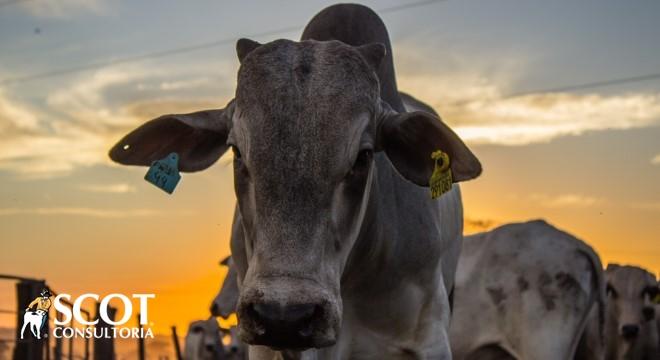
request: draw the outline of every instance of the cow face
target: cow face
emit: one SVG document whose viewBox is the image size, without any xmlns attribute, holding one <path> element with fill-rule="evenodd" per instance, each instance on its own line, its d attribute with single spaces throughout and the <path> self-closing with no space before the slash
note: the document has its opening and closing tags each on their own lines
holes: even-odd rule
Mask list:
<svg viewBox="0 0 660 360">
<path fill-rule="evenodd" d="M 209 166 L 230 146 L 234 154 L 234 177 L 244 243 L 237 247 L 246 256 L 234 257 L 239 276 L 240 294 L 237 308 L 241 339 L 247 343 L 291 349 L 328 346 L 335 343 L 341 323 L 342 303 L 340 293 L 340 281 L 347 258 L 364 224 L 371 194 L 374 188 L 374 157 L 385 156 L 403 177 L 420 186 L 426 186 L 435 166 L 430 154 L 439 148 L 450 154 L 454 182 L 477 177 L 481 170 L 478 160 L 455 134 L 435 116 L 424 112 L 396 113 L 379 98 L 379 81 L 375 71 L 386 52 L 382 43 L 353 47 L 337 41 L 318 42 L 278 40 L 264 45 L 243 39 L 236 44 L 240 64 L 235 99 L 224 109 L 181 115 L 167 115 L 147 123 L 122 139 L 110 152 L 111 159 L 126 164 L 147 165 L 175 150 L 179 154 L 182 171 L 197 171 Z"/>
<path fill-rule="evenodd" d="M 195 321 L 190 324 L 185 340 L 185 359 L 211 360 L 222 357 L 224 352 L 220 337 L 221 333 L 216 321 L 213 317 L 211 319 Z"/>
<path fill-rule="evenodd" d="M 629 266 L 620 266 L 610 264 L 607 268 L 606 272 L 609 320 L 611 328 L 616 328 L 620 339 L 626 342 L 632 342 L 638 338 L 647 324 L 655 319 L 654 299 L 658 292 L 657 282 L 652 274 L 640 268 Z"/>
</svg>

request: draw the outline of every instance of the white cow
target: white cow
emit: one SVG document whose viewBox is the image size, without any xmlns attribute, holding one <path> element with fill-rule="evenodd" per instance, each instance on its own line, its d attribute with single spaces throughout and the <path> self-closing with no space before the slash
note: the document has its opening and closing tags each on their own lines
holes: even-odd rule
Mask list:
<svg viewBox="0 0 660 360">
<path fill-rule="evenodd" d="M 227 318 L 232 314 L 236 312 L 236 305 L 238 300 L 239 294 L 236 269 L 230 255 L 220 262 L 220 265 L 228 267 L 227 274 L 222 284 L 220 291 L 213 300 L 210 311 L 212 316 Z M 230 341 L 229 344 L 225 344 L 225 351 L 228 359 L 242 359 L 246 358 L 247 346 L 238 338 L 238 329 L 235 325 L 227 329 L 221 328 L 220 330 L 225 336 L 229 336 Z"/>
<path fill-rule="evenodd" d="M 454 359 L 481 360 L 491 359 L 510 360 L 603 359 L 604 288 L 601 262 L 595 252 L 583 242 L 543 221 L 538 220 L 525 223 L 508 224 L 488 232 L 466 237 L 457 270 L 454 298 L 454 311 L 450 331 L 450 338 Z"/>
<path fill-rule="evenodd" d="M 46 316 L 46 312 L 42 310 L 38 310 L 34 311 L 26 310 L 23 319 L 24 319 L 23 324 L 21 331 L 21 338 L 24 338 L 24 332 L 28 325 L 29 325 L 32 333 L 37 339 L 41 339 L 41 329 L 44 316 Z"/>
<path fill-rule="evenodd" d="M 221 340 L 221 332 L 216 320 L 212 317 L 206 320 L 200 320 L 192 322 L 189 327 L 185 340 L 184 359 L 189 360 L 222 360 L 226 359 L 224 349 Z"/>
<path fill-rule="evenodd" d="M 660 359 L 658 328 L 655 319 L 655 305 L 653 301 L 658 292 L 657 282 L 654 275 L 643 269 L 633 266 L 622 266 L 615 264 L 609 264 L 605 273 L 607 281 L 607 290 L 608 300 L 606 329 L 607 347 L 607 360 L 653 360 Z"/>
</svg>

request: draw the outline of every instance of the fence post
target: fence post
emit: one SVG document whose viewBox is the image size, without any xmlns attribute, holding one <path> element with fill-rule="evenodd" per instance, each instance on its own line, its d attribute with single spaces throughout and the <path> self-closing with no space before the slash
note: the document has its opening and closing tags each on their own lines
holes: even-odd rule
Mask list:
<svg viewBox="0 0 660 360">
<path fill-rule="evenodd" d="M 145 360 L 145 350 L 144 337 L 140 336 L 139 338 L 138 336 L 138 355 L 139 355 L 138 359 L 141 360 Z M 138 312 L 137 316 L 138 326 L 140 330 L 140 334 L 142 331 L 142 327 L 143 327 L 140 321 L 140 315 Z"/>
<path fill-rule="evenodd" d="M 46 360 L 50 360 L 51 359 L 50 354 L 50 325 L 49 323 L 51 310 L 49 308 L 48 317 L 49 317 L 46 322 L 44 328 L 43 330 L 42 328 L 42 338 L 46 333 L 46 338 L 43 342 L 43 346 L 45 353 L 45 358 Z M 54 313 L 55 313 L 55 311 L 51 311 Z"/>
<path fill-rule="evenodd" d="M 61 336 L 55 339 L 54 360 L 62 360 L 62 348 L 63 344 L 62 343 L 63 341 Z M 64 320 L 63 319 L 63 315 L 59 312 L 56 313 L 56 318 L 60 321 Z"/>
<path fill-rule="evenodd" d="M 68 343 L 68 360 L 73 360 L 74 356 L 74 338 L 76 337 L 70 337 Z M 69 323 L 69 327 L 74 328 L 74 320 L 72 316 L 71 319 Z"/>
<path fill-rule="evenodd" d="M 171 327 L 172 331 L 172 334 L 175 351 L 176 359 L 178 360 L 182 360 L 182 355 L 180 347 L 179 340 L 176 329 L 176 325 Z"/>
<path fill-rule="evenodd" d="M 42 360 L 43 346 L 42 340 L 37 339 L 33 336 L 28 328 L 25 329 L 24 339 L 21 339 L 21 329 L 23 325 L 23 319 L 26 309 L 30 302 L 39 296 L 41 291 L 45 288 L 45 281 L 22 280 L 16 284 L 17 312 L 16 336 L 15 337 L 16 341 L 13 353 L 13 360 Z M 47 336 L 47 333 L 42 334 Z"/>
<path fill-rule="evenodd" d="M 114 344 L 114 340 L 111 335 L 107 338 L 104 336 L 94 338 L 93 357 L 94 360 L 115 360 Z M 106 331 L 111 334 L 114 326 L 106 323 L 100 316 L 100 303 L 97 303 L 96 308 L 96 315 L 95 319 L 99 319 L 95 329 L 103 335 Z M 107 311 L 108 318 L 114 322 L 117 309 L 110 306 L 108 306 Z"/>
<path fill-rule="evenodd" d="M 90 342 L 88 337 L 85 337 L 84 340 L 84 360 L 89 360 L 90 351 L 89 350 L 89 344 Z M 91 326 L 87 325 L 86 324 L 86 329 L 87 329 Z M 91 319 L 87 319 L 88 321 Z"/>
</svg>

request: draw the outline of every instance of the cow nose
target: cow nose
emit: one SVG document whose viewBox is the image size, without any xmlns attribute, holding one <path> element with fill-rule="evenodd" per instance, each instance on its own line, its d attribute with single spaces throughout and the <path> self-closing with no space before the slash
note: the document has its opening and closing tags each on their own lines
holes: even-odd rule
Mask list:
<svg viewBox="0 0 660 360">
<path fill-rule="evenodd" d="M 322 309 L 321 305 L 305 303 L 305 304 L 282 305 L 278 303 L 269 302 L 253 304 L 248 307 L 248 314 L 261 330 L 258 336 L 260 344 L 281 348 L 298 348 L 309 347 L 311 343 L 317 321 L 322 315 Z"/>
<path fill-rule="evenodd" d="M 628 340 L 631 340 L 637 337 L 638 334 L 640 329 L 638 325 L 631 324 L 627 324 L 622 326 L 621 331 L 623 337 Z"/>
</svg>

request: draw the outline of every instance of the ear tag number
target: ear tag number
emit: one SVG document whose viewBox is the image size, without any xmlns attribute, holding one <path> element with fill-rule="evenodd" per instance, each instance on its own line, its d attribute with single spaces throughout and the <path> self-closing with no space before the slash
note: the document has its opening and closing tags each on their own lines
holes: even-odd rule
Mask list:
<svg viewBox="0 0 660 360">
<path fill-rule="evenodd" d="M 145 180 L 151 183 L 171 195 L 181 178 L 178 169 L 178 160 L 179 158 L 177 153 L 170 153 L 169 155 L 162 159 L 153 162 L 145 176 Z"/>
<path fill-rule="evenodd" d="M 435 162 L 435 166 L 429 182 L 431 193 L 431 198 L 435 199 L 439 197 L 443 194 L 451 190 L 453 181 L 451 172 L 449 155 L 441 150 L 432 152 L 431 157 Z"/>
</svg>

